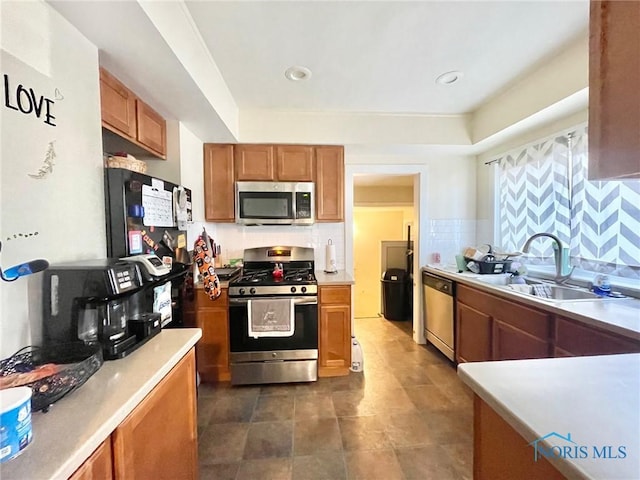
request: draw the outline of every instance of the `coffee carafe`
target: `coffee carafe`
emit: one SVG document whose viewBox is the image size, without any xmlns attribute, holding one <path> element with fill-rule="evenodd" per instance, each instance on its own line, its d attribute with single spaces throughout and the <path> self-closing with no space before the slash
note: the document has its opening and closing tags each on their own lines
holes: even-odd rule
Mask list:
<svg viewBox="0 0 640 480">
<path fill-rule="evenodd" d="M 122 358 L 160 331 L 159 315 L 149 312 L 146 316 L 151 320 L 145 334 L 141 335 L 135 328 L 130 328 L 129 321 L 133 312 L 137 320 L 143 313 L 136 296 L 145 286 L 138 264 L 115 259 L 106 259 L 53 265 L 44 273 L 43 296 L 43 343 L 55 343 L 81 340 L 87 343 L 96 341 L 102 345 L 104 359 L 113 359 Z"/>
</svg>

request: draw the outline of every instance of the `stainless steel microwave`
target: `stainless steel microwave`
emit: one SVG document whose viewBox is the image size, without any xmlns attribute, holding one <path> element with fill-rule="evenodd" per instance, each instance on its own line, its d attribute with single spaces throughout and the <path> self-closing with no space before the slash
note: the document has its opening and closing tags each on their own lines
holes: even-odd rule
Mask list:
<svg viewBox="0 0 640 480">
<path fill-rule="evenodd" d="M 315 195 L 313 182 L 236 182 L 236 223 L 247 225 L 310 225 L 314 223 L 315 217 Z"/>
</svg>

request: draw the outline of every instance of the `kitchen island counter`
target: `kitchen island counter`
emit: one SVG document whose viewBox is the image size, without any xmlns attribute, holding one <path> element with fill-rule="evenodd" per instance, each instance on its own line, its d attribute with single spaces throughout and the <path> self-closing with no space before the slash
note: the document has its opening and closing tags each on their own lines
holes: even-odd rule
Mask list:
<svg viewBox="0 0 640 480">
<path fill-rule="evenodd" d="M 164 329 L 147 343 L 123 359 L 105 362 L 97 372 L 80 388 L 52 405 L 48 413 L 37 412 L 32 414 L 33 441 L 18 457 L 0 465 L 0 476 L 3 480 L 46 479 L 67 479 L 121 423 L 191 349 L 201 336 L 201 329 Z"/>
<path fill-rule="evenodd" d="M 497 463 L 503 462 L 502 467 L 514 474 L 514 465 L 523 465 L 507 450 L 518 449 L 529 463 L 530 472 L 525 478 L 541 478 L 535 475 L 543 468 L 534 461 L 536 444 L 539 459 L 544 456 L 541 448 L 560 447 L 556 452 L 563 452 L 560 457 L 549 459 L 552 466 L 568 478 L 595 479 L 640 479 L 640 353 L 602 356 L 470 363 L 458 365 L 458 376 L 475 392 L 474 415 L 474 456 L 474 478 L 490 478 L 480 475 L 476 469 L 486 456 L 498 455 Z M 487 426 L 478 417 L 479 398 L 523 438 L 521 444 L 503 439 L 504 444 L 485 445 L 493 432 L 479 429 Z M 527 445 L 538 440 L 535 445 Z M 484 447 L 478 444 L 485 441 Z"/>
</svg>

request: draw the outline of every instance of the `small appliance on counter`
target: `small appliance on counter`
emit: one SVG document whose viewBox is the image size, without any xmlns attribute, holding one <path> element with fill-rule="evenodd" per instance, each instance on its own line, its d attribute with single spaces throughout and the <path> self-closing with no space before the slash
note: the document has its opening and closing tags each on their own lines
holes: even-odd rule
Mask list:
<svg viewBox="0 0 640 480">
<path fill-rule="evenodd" d="M 145 282 L 138 263 L 112 259 L 101 259 L 54 265 L 44 272 L 43 285 L 43 340 L 45 345 L 81 340 L 86 343 L 99 343 L 102 347 L 104 359 L 110 360 L 124 357 L 146 342 L 161 330 L 161 314 L 153 312 L 153 306 L 148 303 L 147 288 L 154 286 Z"/>
<path fill-rule="evenodd" d="M 139 298 L 137 303 L 148 308 L 151 304 L 153 312 L 160 314 L 162 328 L 168 327 L 172 322 L 175 327 L 181 317 L 181 308 L 175 308 L 180 302 L 175 299 L 179 292 L 173 287 L 174 282 L 182 287 L 184 283 L 184 276 L 189 272 L 190 266 L 176 262 L 171 262 L 171 267 L 154 254 L 144 254 L 128 257 L 124 257 L 119 260 L 137 264 L 140 269 L 145 288 L 136 294 Z M 141 316 L 145 312 L 136 312 Z"/>
</svg>

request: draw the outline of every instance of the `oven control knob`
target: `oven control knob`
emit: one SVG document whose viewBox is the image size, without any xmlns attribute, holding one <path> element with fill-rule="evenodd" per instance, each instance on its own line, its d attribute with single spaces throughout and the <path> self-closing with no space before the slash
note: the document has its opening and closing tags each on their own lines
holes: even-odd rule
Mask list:
<svg viewBox="0 0 640 480">
<path fill-rule="evenodd" d="M 251 289 L 250 287 L 249 293 L 253 295 L 254 294 L 256 293 L 256 289 L 252 287 Z"/>
<path fill-rule="evenodd" d="M 302 293 L 306 293 L 307 289 L 304 285 L 301 289 L 302 291 Z"/>
<path fill-rule="evenodd" d="M 296 291 L 296 287 L 294 286 L 292 286 L 290 290 L 292 292 L 290 293 L 295 293 Z"/>
<path fill-rule="evenodd" d="M 239 294 L 242 295 L 246 294 L 245 293 L 245 289 L 244 288 L 240 288 L 239 290 Z"/>
</svg>

